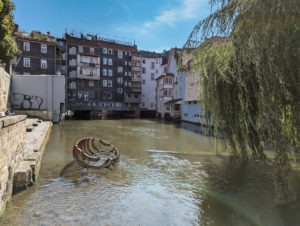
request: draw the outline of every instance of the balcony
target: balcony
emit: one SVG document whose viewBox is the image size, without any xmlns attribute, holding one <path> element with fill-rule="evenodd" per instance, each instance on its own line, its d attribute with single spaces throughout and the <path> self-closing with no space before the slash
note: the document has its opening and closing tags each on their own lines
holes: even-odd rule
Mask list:
<svg viewBox="0 0 300 226">
<path fill-rule="evenodd" d="M 78 73 L 77 76 L 77 78 L 83 79 L 94 80 L 100 80 L 100 73 L 98 74 L 99 73 L 95 74 L 91 74 L 85 73 L 87 74 L 83 73 Z"/>
<path fill-rule="evenodd" d="M 132 71 L 142 72 L 141 71 L 141 67 L 138 67 L 134 66 L 133 68 L 132 66 Z"/>
<path fill-rule="evenodd" d="M 137 56 L 132 56 L 132 60 L 135 61 L 141 61 L 141 58 Z"/>
<path fill-rule="evenodd" d="M 84 67 L 99 68 L 100 68 L 100 64 L 94 63 L 88 63 L 81 61 L 78 63 L 78 66 Z"/>
<path fill-rule="evenodd" d="M 139 77 L 131 77 L 131 81 L 141 81 L 141 78 Z"/>
</svg>

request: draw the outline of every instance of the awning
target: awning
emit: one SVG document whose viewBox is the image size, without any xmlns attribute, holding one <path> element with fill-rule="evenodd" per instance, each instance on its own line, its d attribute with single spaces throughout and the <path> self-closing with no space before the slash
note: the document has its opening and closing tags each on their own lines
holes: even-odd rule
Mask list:
<svg viewBox="0 0 300 226">
<path fill-rule="evenodd" d="M 164 103 L 165 104 L 181 104 L 182 102 L 182 98 L 177 98 L 179 99 L 173 99 Z"/>
</svg>

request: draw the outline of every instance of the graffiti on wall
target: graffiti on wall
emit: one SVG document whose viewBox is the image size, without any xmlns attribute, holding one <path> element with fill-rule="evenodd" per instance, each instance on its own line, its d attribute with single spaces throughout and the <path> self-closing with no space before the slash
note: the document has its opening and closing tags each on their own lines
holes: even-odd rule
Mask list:
<svg viewBox="0 0 300 226">
<path fill-rule="evenodd" d="M 43 98 L 38 96 L 22 94 L 23 93 L 13 93 L 13 108 L 18 109 L 41 109 L 41 107 L 43 103 Z"/>
</svg>

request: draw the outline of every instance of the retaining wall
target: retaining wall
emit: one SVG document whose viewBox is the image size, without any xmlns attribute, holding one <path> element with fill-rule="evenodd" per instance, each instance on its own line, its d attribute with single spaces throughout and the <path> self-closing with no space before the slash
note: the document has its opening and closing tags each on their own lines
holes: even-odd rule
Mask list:
<svg viewBox="0 0 300 226">
<path fill-rule="evenodd" d="M 14 176 L 15 171 L 19 164 L 22 159 L 22 155 L 26 150 L 26 116 L 22 115 L 16 116 L 8 116 L 0 119 L 0 215 L 5 206 L 7 202 L 10 198 L 12 193 Z"/>
</svg>

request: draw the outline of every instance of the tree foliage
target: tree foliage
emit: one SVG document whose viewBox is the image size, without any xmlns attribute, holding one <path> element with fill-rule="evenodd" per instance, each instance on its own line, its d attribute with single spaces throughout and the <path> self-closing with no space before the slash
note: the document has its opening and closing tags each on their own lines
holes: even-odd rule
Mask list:
<svg viewBox="0 0 300 226">
<path fill-rule="evenodd" d="M 13 16 L 12 12 L 15 8 L 13 3 L 9 0 L 0 0 L 0 60 L 5 61 L 7 61 L 13 57 L 13 53 L 17 52 L 14 41 L 12 38 L 12 32 L 14 28 Z"/>
<path fill-rule="evenodd" d="M 300 115 L 300 6 L 300 0 L 210 0 L 210 4 L 215 11 L 207 18 L 197 24 L 188 39 L 184 47 L 188 49 L 193 48 L 193 55 L 192 70 L 198 70 L 201 75 L 200 86 L 206 113 L 206 119 L 210 119 L 213 114 L 215 128 L 223 126 L 234 156 L 244 159 L 249 159 L 249 154 L 256 160 L 266 160 L 264 148 L 266 143 L 270 145 L 275 153 L 274 169 L 277 201 L 281 203 L 286 201 L 290 198 L 289 193 L 291 185 L 289 177 L 291 168 L 290 161 L 293 157 L 293 151 L 299 147 Z M 217 45 L 212 41 L 202 43 L 205 38 L 216 34 L 228 37 Z M 180 65 L 180 70 L 187 70 L 184 65 Z"/>
</svg>

